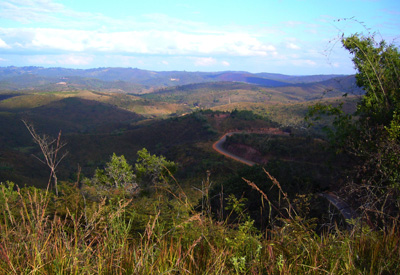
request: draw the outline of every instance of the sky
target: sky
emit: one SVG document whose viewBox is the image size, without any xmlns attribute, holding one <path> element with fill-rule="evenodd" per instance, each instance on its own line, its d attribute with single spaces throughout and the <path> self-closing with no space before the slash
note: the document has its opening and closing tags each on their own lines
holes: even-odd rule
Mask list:
<svg viewBox="0 0 400 275">
<path fill-rule="evenodd" d="M 375 32 L 375 37 L 399 45 L 400 37 L 400 0 L 246 0 L 115 0 L 111 1 L 89 0 L 0 0 L 0 67 L 11 66 L 32 66 L 78 68 L 117 67 L 128 67 L 158 71 L 238 71 L 279 73 L 294 75 L 327 74 L 351 74 L 355 72 L 351 57 L 341 45 L 340 37 L 358 33 L 369 35 Z"/>
</svg>

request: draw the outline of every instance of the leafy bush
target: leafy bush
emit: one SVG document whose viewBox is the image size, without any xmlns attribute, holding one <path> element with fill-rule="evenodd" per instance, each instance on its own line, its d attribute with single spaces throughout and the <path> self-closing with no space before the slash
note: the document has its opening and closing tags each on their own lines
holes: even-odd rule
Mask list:
<svg viewBox="0 0 400 275">
<path fill-rule="evenodd" d="M 400 109 L 400 85 L 399 81 L 400 61 L 400 51 L 393 45 L 389 45 L 384 41 L 376 42 L 374 35 L 366 36 L 356 34 L 342 39 L 343 46 L 353 55 L 353 61 L 357 71 L 356 77 L 358 85 L 365 90 L 365 94 L 357 106 L 357 110 L 353 116 L 344 113 L 340 105 L 335 107 L 318 105 L 311 109 L 310 115 L 321 114 L 326 114 L 334 116 L 333 127 L 331 133 L 332 143 L 336 150 L 343 152 L 352 158 L 352 161 L 343 190 L 343 195 L 358 206 L 360 211 L 364 213 L 367 219 L 376 226 L 387 227 L 393 223 L 400 223 L 398 214 L 400 207 L 399 200 L 400 190 L 399 186 L 400 178 L 400 138 L 398 110 Z"/>
<path fill-rule="evenodd" d="M 109 186 L 113 186 L 116 188 L 127 185 L 128 184 L 132 184 L 137 187 L 137 183 L 135 181 L 137 176 L 133 172 L 132 166 L 128 164 L 124 156 L 117 156 L 114 152 L 110 160 L 106 165 L 105 169 L 97 169 L 93 178 L 92 181 L 95 184 L 99 184 Z"/>
</svg>

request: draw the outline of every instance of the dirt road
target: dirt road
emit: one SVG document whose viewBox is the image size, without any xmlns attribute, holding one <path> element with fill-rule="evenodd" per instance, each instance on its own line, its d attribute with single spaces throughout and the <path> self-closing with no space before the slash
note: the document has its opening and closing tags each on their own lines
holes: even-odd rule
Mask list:
<svg viewBox="0 0 400 275">
<path fill-rule="evenodd" d="M 223 145 L 226 140 L 226 137 L 238 133 L 242 133 L 240 132 L 232 132 L 224 134 L 218 141 L 216 141 L 213 145 L 213 149 L 217 151 L 219 153 L 225 156 L 233 159 L 240 162 L 245 164 L 251 166 L 255 165 L 256 163 L 249 160 L 245 159 L 230 152 L 224 149 L 222 145 Z"/>
<path fill-rule="evenodd" d="M 342 215 L 346 220 L 354 219 L 358 217 L 357 213 L 346 203 L 338 197 L 332 193 L 322 193 L 319 195 L 325 198 L 336 208 L 337 208 Z M 246 159 L 236 155 L 224 149 L 223 145 L 226 140 L 226 137 L 235 134 L 244 132 L 230 132 L 225 134 L 217 141 L 213 145 L 213 149 L 217 151 L 218 153 L 247 165 L 252 166 L 256 164 L 255 162 Z M 349 224 L 347 225 L 352 227 Z"/>
</svg>

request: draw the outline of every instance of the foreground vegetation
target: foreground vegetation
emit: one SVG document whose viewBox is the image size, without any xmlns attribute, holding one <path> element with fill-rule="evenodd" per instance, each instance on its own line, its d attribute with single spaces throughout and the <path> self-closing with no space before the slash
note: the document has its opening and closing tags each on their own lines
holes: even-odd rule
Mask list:
<svg viewBox="0 0 400 275">
<path fill-rule="evenodd" d="M 319 234 L 315 234 L 313 222 L 298 214 L 306 212 L 307 202 L 282 212 L 282 217 L 276 220 L 275 226 L 266 232 L 258 231 L 243 209 L 241 200 L 230 196 L 228 211 L 236 215 L 235 223 L 210 217 L 209 204 L 206 200 L 201 211 L 196 211 L 183 192 L 172 191 L 180 188 L 159 188 L 154 191 L 154 199 L 150 202 L 145 199 L 131 199 L 123 189 L 115 189 L 106 197 L 90 197 L 75 186 L 62 186 L 59 198 L 45 190 L 30 188 L 14 189 L 12 184 L 2 184 L 0 195 L 1 210 L 0 257 L 0 273 L 5 274 L 187 274 L 358 274 L 388 274 L 400 269 L 400 236 L 397 228 L 391 228 L 385 231 L 376 231 L 356 221 L 351 231 L 335 229 Z M 209 181 L 205 180 L 202 192 L 206 192 Z M 143 213 L 143 204 L 149 213 Z M 260 193 L 265 201 L 267 195 Z"/>
</svg>

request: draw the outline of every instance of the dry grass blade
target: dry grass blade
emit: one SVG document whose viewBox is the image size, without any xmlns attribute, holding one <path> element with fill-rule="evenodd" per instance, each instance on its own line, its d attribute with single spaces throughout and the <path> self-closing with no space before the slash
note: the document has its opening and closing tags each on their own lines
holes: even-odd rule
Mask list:
<svg viewBox="0 0 400 275">
<path fill-rule="evenodd" d="M 298 215 L 292 206 L 288 197 L 287 193 L 284 192 L 278 180 L 271 175 L 270 174 L 270 173 L 263 168 L 264 171 L 272 182 L 273 184 L 277 186 L 280 192 L 284 197 L 289 206 L 289 210 L 288 208 L 287 211 L 290 217 L 293 218 L 292 215 L 292 210 L 295 215 L 295 216 L 299 216 Z"/>
<path fill-rule="evenodd" d="M 242 178 L 246 183 L 254 189 L 258 191 L 269 204 L 283 217 L 285 217 L 284 216 L 280 210 L 273 204 L 271 202 L 266 194 L 260 189 L 258 187 L 256 184 L 246 179 Z"/>
</svg>

